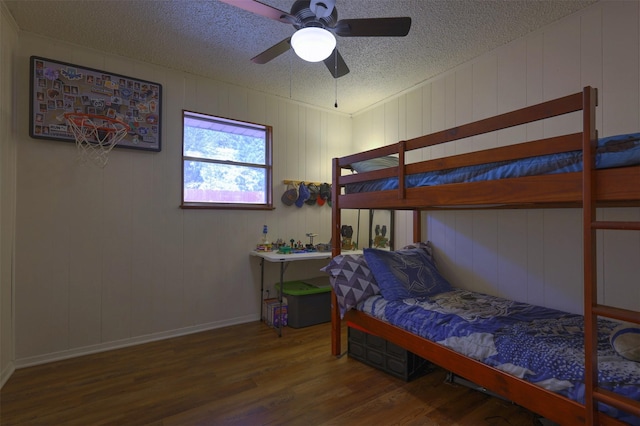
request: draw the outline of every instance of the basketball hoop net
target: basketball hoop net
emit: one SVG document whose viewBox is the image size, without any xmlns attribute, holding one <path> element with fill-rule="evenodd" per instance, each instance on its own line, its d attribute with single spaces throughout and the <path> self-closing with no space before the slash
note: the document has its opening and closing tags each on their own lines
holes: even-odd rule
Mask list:
<svg viewBox="0 0 640 426">
<path fill-rule="evenodd" d="M 102 168 L 107 165 L 109 153 L 122 138 L 126 135 L 130 128 L 127 124 L 113 118 L 93 114 L 77 113 L 65 113 L 64 116 L 66 121 L 75 137 L 78 151 L 78 159 L 82 162 L 90 161 Z"/>
</svg>

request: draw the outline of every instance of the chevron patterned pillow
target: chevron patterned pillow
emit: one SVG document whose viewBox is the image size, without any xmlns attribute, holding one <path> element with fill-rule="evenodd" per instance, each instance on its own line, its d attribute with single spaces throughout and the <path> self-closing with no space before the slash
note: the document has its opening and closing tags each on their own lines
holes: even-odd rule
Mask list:
<svg viewBox="0 0 640 426">
<path fill-rule="evenodd" d="M 320 270 L 328 273 L 331 276 L 330 281 L 337 299 L 342 317 L 350 309 L 354 308 L 361 301 L 371 296 L 379 293 L 379 289 L 374 277 L 367 265 L 363 255 L 339 255 L 331 259 L 330 263 Z"/>
</svg>

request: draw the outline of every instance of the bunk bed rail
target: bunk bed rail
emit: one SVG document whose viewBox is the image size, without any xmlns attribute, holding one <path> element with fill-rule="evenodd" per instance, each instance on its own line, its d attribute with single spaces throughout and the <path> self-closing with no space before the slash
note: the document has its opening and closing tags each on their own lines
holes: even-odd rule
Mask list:
<svg viewBox="0 0 640 426">
<path fill-rule="evenodd" d="M 463 205 L 475 208 L 519 208 L 582 207 L 582 176 L 581 171 L 533 176 L 511 177 L 486 181 L 466 183 L 464 187 L 455 183 L 416 184 L 422 174 L 498 163 L 547 155 L 568 154 L 582 150 L 583 131 L 424 161 L 406 163 L 406 158 L 418 150 L 534 122 L 581 111 L 587 93 L 593 91 L 592 97 L 596 99 L 596 89 L 588 87 L 581 92 L 431 134 L 339 158 L 334 168 L 334 181 L 335 198 L 342 208 L 380 208 L 413 210 L 459 208 Z M 595 194 L 599 206 L 616 206 L 637 205 L 640 198 L 640 187 L 631 183 L 640 180 L 640 168 L 613 168 L 599 171 L 601 175 L 595 188 Z M 351 174 L 353 164 L 380 159 L 389 156 L 398 156 L 398 166 Z M 398 182 L 391 188 L 361 192 L 349 190 L 354 184 L 368 183 L 386 179 L 394 179 Z M 598 142 L 595 132 L 589 142 L 592 146 Z"/>
</svg>

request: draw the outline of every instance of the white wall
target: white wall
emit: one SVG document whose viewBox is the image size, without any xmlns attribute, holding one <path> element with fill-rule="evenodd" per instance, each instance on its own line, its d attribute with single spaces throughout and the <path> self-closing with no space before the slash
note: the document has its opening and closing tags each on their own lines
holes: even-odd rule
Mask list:
<svg viewBox="0 0 640 426">
<path fill-rule="evenodd" d="M 640 131 L 640 1 L 604 1 L 447 72 L 396 98 L 372 107 L 354 118 L 354 143 L 358 149 L 371 148 L 415 137 L 576 92 L 588 84 L 600 89 L 596 123 L 601 136 Z M 432 240 L 437 250 L 439 265 L 444 273 L 455 285 L 575 312 L 582 312 L 582 277 L 581 212 L 578 208 L 557 210 L 479 211 L 436 212 L 425 214 L 426 238 Z M 602 302 L 627 308 L 640 308 L 640 289 L 637 276 L 640 257 L 640 234 L 631 232 L 608 231 L 599 242 L 599 270 Z M 426 159 L 549 136 L 560 131 L 579 129 L 578 117 L 559 119 L 548 125 L 534 124 L 425 150 L 412 159 Z M 640 220 L 640 209 L 603 209 L 598 213 L 603 220 Z M 411 214 L 399 213 L 397 229 L 401 244 L 411 240 Z"/>
<path fill-rule="evenodd" d="M 14 63 L 17 76 L 18 149 L 17 154 L 17 221 L 15 289 L 15 364 L 22 366 L 137 342 L 258 319 L 260 310 L 260 271 L 258 259 L 248 257 L 262 235 L 262 224 L 268 224 L 270 237 L 305 241 L 307 231 L 320 234 L 313 242 L 330 240 L 330 207 L 324 206 L 285 207 L 280 201 L 284 179 L 331 181 L 331 156 L 345 154 L 351 139 L 351 118 L 345 115 L 313 108 L 200 77 L 86 49 L 26 33 L 19 33 L 19 46 Z M 104 170 L 77 162 L 75 144 L 28 137 L 29 56 L 34 55 L 160 83 L 163 87 L 162 152 L 114 149 Z M 181 115 L 183 109 L 270 125 L 274 127 L 274 211 L 180 210 L 181 191 Z M 324 261 L 291 266 L 287 272 L 286 279 L 319 274 Z M 266 264 L 266 282 L 272 289 L 279 276 L 278 266 Z"/>
<path fill-rule="evenodd" d="M 12 303 L 13 293 L 13 271 L 16 201 L 16 151 L 15 124 L 13 56 L 18 42 L 17 28 L 6 10 L 4 4 L 0 2 L 0 388 L 14 371 L 14 332 Z"/>
</svg>

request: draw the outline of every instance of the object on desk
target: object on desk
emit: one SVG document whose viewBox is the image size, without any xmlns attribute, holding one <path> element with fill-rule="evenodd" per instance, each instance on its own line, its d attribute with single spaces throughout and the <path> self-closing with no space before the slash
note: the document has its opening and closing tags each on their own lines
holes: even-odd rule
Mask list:
<svg viewBox="0 0 640 426">
<path fill-rule="evenodd" d="M 342 250 L 351 250 L 356 248 L 355 244 L 353 243 L 351 238 L 343 238 L 342 241 Z"/>
<path fill-rule="evenodd" d="M 331 247 L 330 244 L 320 243 L 316 245 L 316 250 L 320 252 L 327 252 L 331 251 Z"/>
<path fill-rule="evenodd" d="M 389 240 L 386 236 L 387 230 L 387 226 L 385 225 L 379 226 L 381 225 L 376 225 L 375 230 L 375 236 L 373 244 L 374 248 L 384 248 L 388 247 Z"/>
<path fill-rule="evenodd" d="M 352 226 L 348 225 L 342 225 L 341 229 L 342 243 L 342 249 L 345 250 L 350 250 L 354 248 L 355 246 L 353 242 L 352 243 L 353 230 Z"/>
<path fill-rule="evenodd" d="M 313 246 L 313 238 L 317 236 L 319 234 L 313 233 L 306 233 L 306 236 L 310 238 L 309 246 Z"/>
<path fill-rule="evenodd" d="M 264 224 L 263 228 L 262 235 L 260 242 L 256 247 L 256 251 L 272 251 L 273 247 L 272 243 L 268 241 L 268 226 Z"/>
<path fill-rule="evenodd" d="M 393 237 L 394 215 L 392 211 L 388 210 L 372 210 L 369 211 L 369 236 L 368 247 L 375 248 L 393 250 Z"/>
<path fill-rule="evenodd" d="M 316 278 L 298 281 L 283 282 L 283 294 L 286 295 L 288 307 L 288 326 L 294 328 L 301 328 L 331 321 L 331 289 L 328 276 L 325 276 Z M 276 283 L 276 290 L 280 290 L 280 283 Z"/>
<path fill-rule="evenodd" d="M 292 248 L 289 246 L 283 246 L 279 248 L 278 251 L 279 254 L 291 254 L 292 252 Z"/>
<path fill-rule="evenodd" d="M 273 246 L 269 243 L 267 244 L 258 244 L 256 247 L 256 251 L 263 252 L 268 252 L 272 251 Z"/>
</svg>

